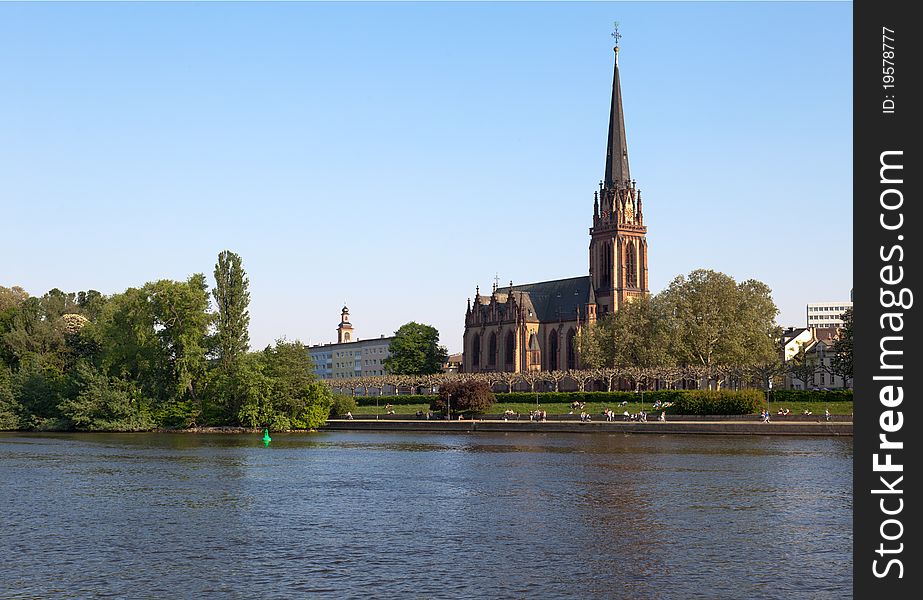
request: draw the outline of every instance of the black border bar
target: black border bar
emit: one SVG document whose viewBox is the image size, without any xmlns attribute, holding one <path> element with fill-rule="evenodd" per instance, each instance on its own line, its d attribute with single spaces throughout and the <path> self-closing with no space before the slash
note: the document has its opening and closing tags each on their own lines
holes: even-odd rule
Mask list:
<svg viewBox="0 0 923 600">
<path fill-rule="evenodd" d="M 910 16 L 910 2 L 856 0 L 854 8 L 854 151 L 854 348 L 854 598 L 899 599 L 923 595 L 919 581 L 923 565 L 919 561 L 919 495 L 912 492 L 923 484 L 919 473 L 920 421 L 921 371 L 918 303 L 923 297 L 915 297 L 922 268 L 917 237 L 921 229 L 919 153 L 912 149 L 919 134 L 912 126 L 922 108 L 917 91 L 922 66 L 917 62 L 923 25 Z"/>
</svg>

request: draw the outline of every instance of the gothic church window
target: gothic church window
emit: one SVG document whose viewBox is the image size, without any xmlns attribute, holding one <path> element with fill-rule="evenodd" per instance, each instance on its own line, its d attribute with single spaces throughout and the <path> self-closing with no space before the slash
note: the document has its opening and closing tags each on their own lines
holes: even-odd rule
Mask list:
<svg viewBox="0 0 923 600">
<path fill-rule="evenodd" d="M 512 331 L 507 333 L 505 344 L 505 353 L 504 351 L 505 364 L 511 369 L 514 362 L 514 351 L 515 353 L 514 335 Z"/>
<path fill-rule="evenodd" d="M 529 343 L 530 365 L 540 365 L 540 351 L 537 339 L 534 333 L 530 334 Z"/>
<path fill-rule="evenodd" d="M 558 351 L 559 347 L 557 330 L 552 330 L 549 335 L 548 350 L 548 359 L 547 370 L 558 370 Z"/>
<path fill-rule="evenodd" d="M 576 369 L 576 355 L 575 340 L 576 332 L 572 327 L 568 332 L 566 340 L 566 359 L 567 363 L 566 367 L 568 370 L 572 370 Z"/>
<path fill-rule="evenodd" d="M 634 243 L 628 241 L 626 248 L 626 264 L 627 278 L 626 285 L 629 287 L 637 287 L 636 253 L 637 249 Z"/>
<path fill-rule="evenodd" d="M 497 341 L 497 337 L 495 333 L 491 333 L 489 338 L 488 353 L 488 366 L 494 367 L 497 363 L 497 352 L 498 348 Z"/>
</svg>

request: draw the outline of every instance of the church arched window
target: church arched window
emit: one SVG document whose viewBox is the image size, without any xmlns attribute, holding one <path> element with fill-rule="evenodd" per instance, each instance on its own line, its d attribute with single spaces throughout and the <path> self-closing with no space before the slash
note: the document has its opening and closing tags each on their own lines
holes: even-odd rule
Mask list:
<svg viewBox="0 0 923 600">
<path fill-rule="evenodd" d="M 529 339 L 529 345 L 530 365 L 540 365 L 540 350 L 537 338 L 533 332 Z"/>
<path fill-rule="evenodd" d="M 513 371 L 515 348 L 515 340 L 513 332 L 509 331 L 506 336 L 504 356 L 506 368 L 507 371 Z"/>
<path fill-rule="evenodd" d="M 497 338 L 496 333 L 492 332 L 489 337 L 488 350 L 488 367 L 492 368 L 496 366 L 497 362 L 497 353 L 498 349 Z"/>
<path fill-rule="evenodd" d="M 481 356 L 480 347 L 480 334 L 474 334 L 472 342 L 472 366 L 476 368 L 480 367 L 480 360 Z"/>
<path fill-rule="evenodd" d="M 600 283 L 601 287 L 606 287 L 612 284 L 612 256 L 611 245 L 608 243 L 602 243 L 600 249 L 599 263 L 601 268 L 601 272 Z"/>
<path fill-rule="evenodd" d="M 628 287 L 637 287 L 637 247 L 633 242 L 629 241 L 626 245 L 626 268 L 627 274 L 626 283 Z"/>
<path fill-rule="evenodd" d="M 548 348 L 547 357 L 548 355 L 547 366 L 547 370 L 558 370 L 558 352 L 559 348 L 558 335 L 556 330 L 552 330 L 549 335 Z"/>
<path fill-rule="evenodd" d="M 572 370 L 576 369 L 576 343 L 575 339 L 576 335 L 576 331 L 572 328 L 567 332 L 566 343 L 566 355 L 567 369 Z"/>
</svg>

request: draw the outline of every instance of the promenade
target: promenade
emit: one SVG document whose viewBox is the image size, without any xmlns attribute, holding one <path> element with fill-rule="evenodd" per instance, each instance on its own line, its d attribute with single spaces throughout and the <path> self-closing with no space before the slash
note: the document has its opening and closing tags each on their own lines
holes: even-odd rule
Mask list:
<svg viewBox="0 0 923 600">
<path fill-rule="evenodd" d="M 352 419 L 330 419 L 321 431 L 414 431 L 437 432 L 524 432 L 553 433 L 690 434 L 723 435 L 853 436 L 853 424 L 851 418 L 826 421 L 822 419 L 771 421 L 767 423 L 760 422 L 759 417 L 753 415 L 705 418 L 681 419 L 664 421 L 611 421 L 599 420 L 586 422 L 570 419 L 550 419 L 546 421 L 532 421 L 525 419 L 505 421 L 501 418 L 454 421 L 398 418 L 393 415 L 377 419 L 364 416 Z"/>
</svg>

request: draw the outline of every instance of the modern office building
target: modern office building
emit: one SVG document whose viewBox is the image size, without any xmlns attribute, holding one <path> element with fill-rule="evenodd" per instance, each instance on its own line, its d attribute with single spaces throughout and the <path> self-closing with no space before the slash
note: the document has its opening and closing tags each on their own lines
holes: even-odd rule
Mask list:
<svg viewBox="0 0 923 600">
<path fill-rule="evenodd" d="M 843 326 L 842 315 L 848 308 L 852 308 L 853 304 L 851 301 L 834 301 L 828 302 L 808 303 L 806 309 L 806 327 L 811 328 L 834 328 Z"/>
</svg>

